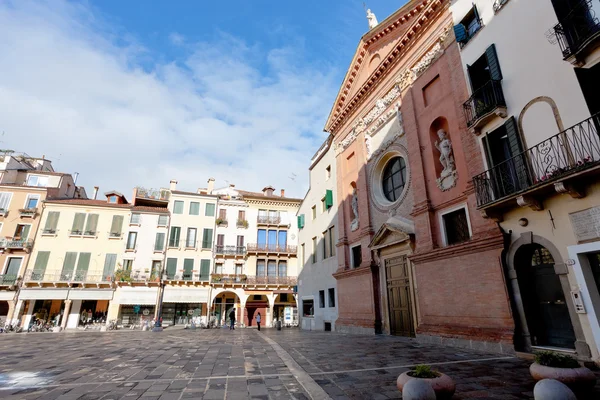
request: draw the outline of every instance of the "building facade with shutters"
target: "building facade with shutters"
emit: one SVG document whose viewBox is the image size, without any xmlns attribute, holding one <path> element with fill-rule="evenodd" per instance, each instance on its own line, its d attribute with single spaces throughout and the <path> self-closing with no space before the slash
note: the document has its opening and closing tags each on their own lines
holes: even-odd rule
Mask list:
<svg viewBox="0 0 600 400">
<path fill-rule="evenodd" d="M 296 260 L 297 228 L 295 224 L 295 216 L 300 200 L 287 197 L 282 189 L 281 195 L 276 195 L 272 187 L 265 187 L 262 192 L 251 192 L 237 189 L 233 184 L 225 188 L 213 189 L 209 180 L 209 191 L 219 197 L 217 221 L 217 235 L 213 249 L 215 262 L 211 278 L 212 293 L 211 298 L 212 309 L 217 320 L 225 323 L 232 307 L 236 309 L 236 320 L 246 326 L 256 326 L 256 317 L 260 312 L 263 326 L 272 326 L 277 319 L 284 324 L 291 325 L 297 322 L 297 302 L 293 289 L 296 284 L 298 273 Z"/>
<path fill-rule="evenodd" d="M 459 43 L 463 69 L 471 90 L 463 104 L 466 123 L 485 161 L 473 179 L 476 201 L 476 212 L 499 224 L 505 235 L 505 246 L 502 256 L 515 322 L 514 345 L 517 350 L 530 352 L 536 349 L 550 347 L 574 351 L 581 360 L 599 360 L 600 326 L 600 223 L 600 187 L 597 182 L 600 159 L 600 105 L 599 22 L 600 2 L 589 0 L 482 1 L 454 0 L 451 7 L 456 38 Z"/>
<path fill-rule="evenodd" d="M 23 317 L 22 325 L 28 327 L 33 317 L 43 320 L 51 320 L 62 327 L 72 329 L 92 321 L 106 320 L 117 317 L 118 308 L 111 304 L 115 290 L 114 283 L 116 271 L 123 267 L 122 257 L 127 224 L 131 216 L 131 206 L 124 197 L 115 192 L 108 192 L 105 200 L 89 199 L 61 199 L 44 201 L 42 206 L 41 223 L 35 237 L 35 245 L 23 279 L 23 285 L 19 292 L 17 309 L 22 310 Z"/>
<path fill-rule="evenodd" d="M 337 282 L 333 275 L 337 269 L 336 247 L 338 235 L 337 231 L 338 211 L 338 204 L 334 196 L 336 189 L 336 172 L 335 153 L 332 147 L 332 138 L 330 135 L 312 158 L 309 170 L 309 189 L 304 198 L 297 213 L 298 239 L 298 251 L 297 255 L 299 268 L 298 283 L 298 295 L 300 327 L 307 330 L 335 331 L 338 314 L 337 302 Z"/>
<path fill-rule="evenodd" d="M 50 161 L 43 157 L 36 158 L 23 154 L 6 151 L 0 155 L 0 318 L 9 321 L 19 314 L 18 299 L 18 292 L 23 282 L 23 276 L 32 251 L 35 238 L 41 218 L 43 200 L 62 197 L 66 198 L 86 197 L 84 189 L 77 187 L 71 175 L 55 172 Z"/>
</svg>

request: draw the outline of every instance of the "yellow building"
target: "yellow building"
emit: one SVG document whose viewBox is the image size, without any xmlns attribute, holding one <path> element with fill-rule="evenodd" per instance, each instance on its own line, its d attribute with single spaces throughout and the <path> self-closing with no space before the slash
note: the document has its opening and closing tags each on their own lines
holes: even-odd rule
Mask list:
<svg viewBox="0 0 600 400">
<path fill-rule="evenodd" d="M 0 318 L 4 318 L 8 321 L 12 320 L 15 315 L 15 308 L 18 290 L 22 283 L 23 274 L 31 252 L 41 216 L 41 205 L 44 200 L 52 198 L 63 198 L 86 197 L 84 189 L 77 187 L 71 175 L 55 172 L 50 161 L 43 158 L 34 158 L 24 154 L 16 154 L 12 152 L 5 152 L 0 155 L 0 311 Z"/>
</svg>

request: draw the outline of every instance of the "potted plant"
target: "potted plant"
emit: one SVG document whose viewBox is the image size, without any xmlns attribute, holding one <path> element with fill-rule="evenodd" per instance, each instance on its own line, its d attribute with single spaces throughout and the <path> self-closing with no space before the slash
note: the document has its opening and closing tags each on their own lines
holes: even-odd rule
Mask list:
<svg viewBox="0 0 600 400">
<path fill-rule="evenodd" d="M 249 225 L 247 220 L 245 220 L 239 219 L 237 222 L 237 227 L 249 228 L 248 227 Z"/>
<path fill-rule="evenodd" d="M 406 383 L 412 379 L 422 379 L 428 381 L 436 394 L 436 399 L 451 399 L 455 391 L 455 383 L 450 377 L 438 371 L 432 370 L 429 365 L 418 365 L 413 369 L 405 372 L 400 375 L 397 380 L 397 388 L 401 391 Z"/>
<path fill-rule="evenodd" d="M 130 282 L 131 280 L 130 271 L 122 269 L 119 269 L 115 271 L 115 280 L 118 282 Z"/>
<path fill-rule="evenodd" d="M 544 379 L 554 379 L 563 383 L 576 391 L 591 390 L 595 385 L 596 381 L 596 377 L 594 373 L 586 367 L 582 367 L 576 359 L 569 355 L 559 353 L 551 351 L 541 351 L 534 354 L 534 362 L 530 367 L 530 375 L 537 381 Z"/>
</svg>

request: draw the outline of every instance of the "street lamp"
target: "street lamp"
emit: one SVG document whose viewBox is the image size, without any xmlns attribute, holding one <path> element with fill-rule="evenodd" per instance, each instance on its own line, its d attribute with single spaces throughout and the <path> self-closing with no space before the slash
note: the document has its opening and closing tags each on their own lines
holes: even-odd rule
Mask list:
<svg viewBox="0 0 600 400">
<path fill-rule="evenodd" d="M 162 263 L 160 271 L 159 280 L 159 292 L 156 319 L 154 326 L 152 330 L 154 332 L 159 332 L 163 331 L 162 322 L 161 324 L 162 316 L 162 311 L 164 291 L 164 283 L 163 279 L 164 269 L 164 263 Z"/>
</svg>

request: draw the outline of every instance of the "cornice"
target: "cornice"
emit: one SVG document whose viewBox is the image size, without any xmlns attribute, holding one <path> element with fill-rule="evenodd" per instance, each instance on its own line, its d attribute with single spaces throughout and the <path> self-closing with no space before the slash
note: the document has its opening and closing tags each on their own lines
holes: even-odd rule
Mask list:
<svg viewBox="0 0 600 400">
<path fill-rule="evenodd" d="M 289 201 L 283 200 L 267 199 L 263 200 L 255 199 L 251 199 L 245 198 L 245 199 L 248 204 L 261 205 L 270 205 L 287 206 L 291 206 L 297 208 L 299 208 L 302 201 L 303 200 L 291 200 Z"/>
<path fill-rule="evenodd" d="M 437 260 L 447 260 L 450 258 L 463 255 L 479 253 L 487 250 L 504 248 L 504 239 L 501 233 L 499 231 L 497 236 L 471 240 L 462 244 L 439 248 L 420 253 L 413 254 L 408 258 L 414 263 L 424 263 Z"/>
<path fill-rule="evenodd" d="M 371 268 L 367 266 L 366 267 L 362 267 L 351 269 L 347 269 L 336 272 L 332 275 L 336 280 L 340 280 L 342 279 L 363 275 L 372 273 L 371 272 Z"/>
<path fill-rule="evenodd" d="M 344 83 L 344 87 L 342 87 L 326 126 L 325 131 L 333 133 L 340 126 L 342 121 L 359 105 L 363 102 L 366 95 L 372 91 L 375 84 L 388 74 L 390 69 L 399 62 L 400 56 L 409 45 L 411 45 L 418 32 L 427 23 L 430 18 L 447 0 L 425 0 L 413 23 L 407 30 L 399 40 L 399 42 L 395 47 L 380 64 L 354 96 L 347 103 L 345 100 L 349 93 L 352 84 L 358 75 L 360 65 L 364 60 L 369 45 L 374 40 L 378 40 L 377 35 L 365 42 L 355 58 L 355 62 L 351 66 L 348 72 L 348 76 Z M 382 31 L 388 35 L 392 30 L 388 27 Z"/>
</svg>

